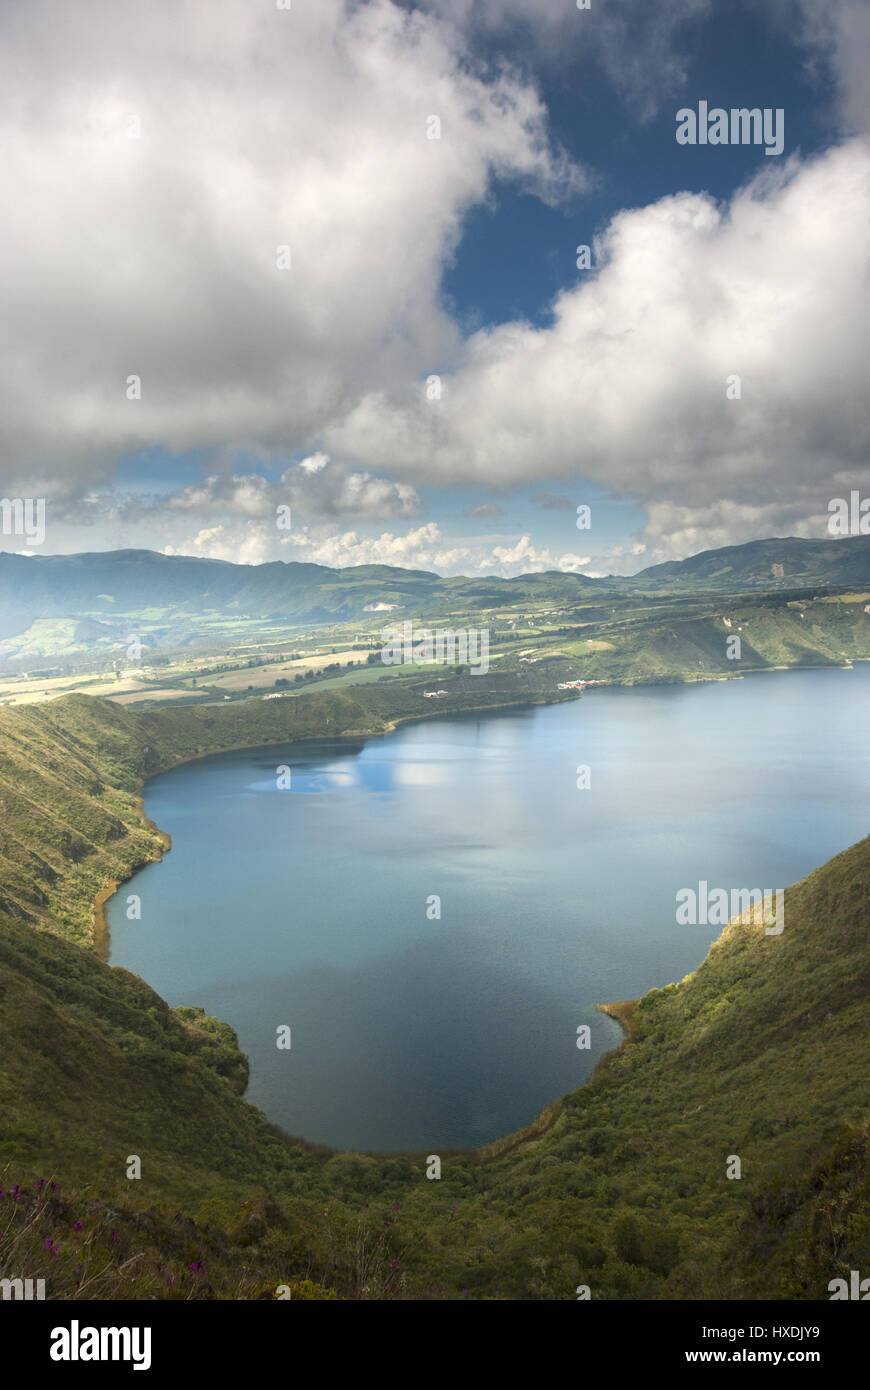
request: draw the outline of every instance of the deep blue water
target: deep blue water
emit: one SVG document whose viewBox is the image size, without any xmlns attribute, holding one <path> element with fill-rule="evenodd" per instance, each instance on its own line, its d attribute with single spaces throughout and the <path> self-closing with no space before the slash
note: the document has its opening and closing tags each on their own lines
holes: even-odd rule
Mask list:
<svg viewBox="0 0 870 1390">
<path fill-rule="evenodd" d="M 675 894 L 683 886 L 784 888 L 870 831 L 870 665 L 853 670 L 768 673 L 726 683 L 587 692 L 581 700 L 553 707 L 422 721 L 381 738 L 299 744 L 226 754 L 182 766 L 146 784 L 146 813 L 173 836 L 171 853 L 136 874 L 108 903 L 112 962 L 140 974 L 172 1004 L 197 1004 L 234 1025 L 252 1064 L 248 1097 L 287 1131 L 340 1147 L 433 1150 L 484 1143 L 530 1122 L 545 1104 L 579 1084 L 622 1034 L 594 1003 L 635 997 L 693 971 L 720 928 L 676 925 Z M 577 1027 L 591 1026 L 592 1050 L 577 1050 Z M 126 920 L 130 893 L 141 896 L 142 919 Z M 591 789 L 577 790 L 576 768 L 591 767 Z M 280 1024 L 291 1027 L 291 1050 L 275 1046 Z M 278 790 L 276 769 L 291 766 L 291 788 Z M 430 894 L 441 897 L 441 920 L 426 916 Z"/>
</svg>

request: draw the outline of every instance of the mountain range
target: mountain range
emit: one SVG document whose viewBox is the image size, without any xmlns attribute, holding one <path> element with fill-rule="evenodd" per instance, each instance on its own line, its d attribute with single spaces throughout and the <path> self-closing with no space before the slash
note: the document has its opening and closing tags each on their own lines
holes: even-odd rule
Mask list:
<svg viewBox="0 0 870 1390">
<path fill-rule="evenodd" d="M 553 571 L 511 577 L 445 577 L 423 570 L 371 565 L 335 569 L 315 564 L 275 561 L 256 566 L 142 550 L 125 550 L 62 555 L 0 554 L 0 655 L 12 660 L 126 642 L 132 624 L 146 624 L 153 646 L 183 645 L 197 639 L 201 622 L 255 620 L 259 625 L 310 626 L 367 620 L 371 614 L 429 615 L 546 605 L 568 607 L 601 598 L 687 594 L 691 591 L 733 593 L 870 585 L 870 535 L 832 540 L 773 538 L 699 553 L 687 559 L 655 565 L 635 575 L 598 577 Z"/>
</svg>

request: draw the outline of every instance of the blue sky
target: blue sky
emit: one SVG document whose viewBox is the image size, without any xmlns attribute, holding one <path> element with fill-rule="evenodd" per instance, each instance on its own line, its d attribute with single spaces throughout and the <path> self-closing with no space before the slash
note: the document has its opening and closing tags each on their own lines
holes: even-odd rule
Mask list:
<svg viewBox="0 0 870 1390">
<path fill-rule="evenodd" d="M 824 148 L 833 137 L 830 84 L 811 78 L 805 49 L 781 24 L 774 24 L 760 7 L 736 2 L 718 6 L 707 20 L 690 26 L 681 46 L 687 60 L 686 80 L 673 89 L 654 118 L 641 119 L 592 60 L 560 69 L 546 63 L 534 68 L 555 134 L 575 158 L 594 167 L 599 185 L 561 208 L 551 208 L 508 185 L 495 188 L 495 207 L 477 209 L 469 216 L 454 266 L 446 273 L 444 289 L 463 321 L 493 323 L 520 316 L 546 323 L 554 294 L 577 281 L 574 246 L 587 242 L 621 209 L 645 204 L 679 190 L 706 192 L 724 201 L 756 171 L 761 156 L 757 147 L 736 145 L 717 149 L 676 145 L 674 111 L 707 98 L 711 105 L 783 108 L 786 112 L 787 148 L 807 155 Z"/>
<path fill-rule="evenodd" d="M 824 534 L 827 498 L 866 479 L 867 422 L 857 361 L 865 348 L 869 126 L 862 78 L 870 45 L 866 5 L 835 0 L 820 13 L 811 1 L 593 0 L 587 12 L 550 0 L 430 0 L 421 8 L 388 0 L 319 0 L 273 16 L 234 0 L 158 0 L 122 27 L 107 0 L 37 4 L 10 23 L 0 114 L 15 210 L 7 234 L 12 308 L 3 345 L 9 429 L 5 494 L 47 496 L 47 551 L 137 546 L 251 562 L 282 558 L 346 565 L 376 560 L 450 572 L 514 573 L 545 568 L 627 573 L 659 560 L 767 534 Z M 676 111 L 708 106 L 783 109 L 784 152 L 770 158 L 759 145 L 677 144 Z M 37 65 L 44 77 L 45 107 L 32 103 L 21 75 Z M 594 246 L 592 270 L 576 268 L 577 245 Z M 276 530 L 277 505 L 292 506 L 291 531 Z M 577 531 L 576 506 L 592 506 L 592 529 Z M 276 270 L 276 250 L 287 242 L 293 267 Z M 433 112 L 442 124 L 436 141 L 424 133 Z M 741 394 L 725 399 L 732 372 Z"/>
</svg>

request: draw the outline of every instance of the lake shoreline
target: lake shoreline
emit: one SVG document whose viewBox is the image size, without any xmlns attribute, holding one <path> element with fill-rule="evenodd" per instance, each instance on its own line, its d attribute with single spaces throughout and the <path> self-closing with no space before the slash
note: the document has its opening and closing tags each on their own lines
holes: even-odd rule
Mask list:
<svg viewBox="0 0 870 1390">
<path fill-rule="evenodd" d="M 105 911 L 105 905 L 124 883 L 129 881 L 142 868 L 149 863 L 161 862 L 164 854 L 172 848 L 171 836 L 160 828 L 145 813 L 143 792 L 145 779 L 140 777 L 135 792 L 135 812 L 143 826 L 160 839 L 161 845 L 159 850 L 145 859 L 123 878 L 118 880 L 112 880 L 97 893 L 93 906 L 93 950 L 103 964 L 109 965 L 110 943 L 110 930 Z"/>
<path fill-rule="evenodd" d="M 162 841 L 161 848 L 134 866 L 124 878 L 111 881 L 97 892 L 93 904 L 93 937 L 92 948 L 103 963 L 108 965 L 111 948 L 110 928 L 104 906 L 121 886 L 148 864 L 160 862 L 172 846 L 171 835 L 159 827 L 145 814 L 143 793 L 146 782 L 182 766 L 211 757 L 221 757 L 234 752 L 255 752 L 259 749 L 321 743 L 326 740 L 339 742 L 345 740 L 378 738 L 394 733 L 401 725 L 463 716 L 469 714 L 552 706 L 575 702 L 583 697 L 580 693 L 561 698 L 512 701 L 506 704 L 464 707 L 460 710 L 431 710 L 412 715 L 401 716 L 389 721 L 381 729 L 363 730 L 350 730 L 299 739 L 283 738 L 261 743 L 245 743 L 207 750 L 177 759 L 138 779 L 135 789 L 135 812 L 141 824 Z"/>
<path fill-rule="evenodd" d="M 571 695 L 566 698 L 511 701 L 503 705 L 470 706 L 460 710 L 433 709 L 389 720 L 380 729 L 352 729 L 300 739 L 282 738 L 263 743 L 246 743 L 205 751 L 179 759 L 155 770 L 139 781 L 137 789 L 136 810 L 143 824 L 163 841 L 161 848 L 135 868 L 123 879 L 102 889 L 94 903 L 95 925 L 94 948 L 107 964 L 111 941 L 104 906 L 122 884 L 148 862 L 158 862 L 171 846 L 171 837 L 145 815 L 143 790 L 145 781 L 190 762 L 231 753 L 285 746 L 301 747 L 325 742 L 341 744 L 351 740 L 367 740 L 393 733 L 402 725 L 464 718 L 472 714 L 497 714 L 514 710 L 552 707 L 558 704 L 575 702 L 583 696 Z M 559 1098 L 546 1104 L 531 1123 L 475 1149 L 457 1150 L 473 1155 L 481 1162 L 493 1161 L 514 1147 L 541 1136 L 549 1130 L 562 1112 L 564 1100 Z M 619 1023 L 624 1035 L 621 1041 L 602 1056 L 586 1081 L 566 1094 L 572 1094 L 595 1079 L 633 1034 L 633 1014 L 639 1000 L 624 1000 L 594 1005 L 597 1009 Z M 748 670 L 745 675 L 774 670 L 847 670 L 855 668 L 849 663 L 841 666 L 812 667 L 790 666 Z M 612 684 L 602 682 L 601 688 L 612 688 Z M 344 1152 L 349 1150 L 334 1149 L 330 1152 Z"/>
</svg>

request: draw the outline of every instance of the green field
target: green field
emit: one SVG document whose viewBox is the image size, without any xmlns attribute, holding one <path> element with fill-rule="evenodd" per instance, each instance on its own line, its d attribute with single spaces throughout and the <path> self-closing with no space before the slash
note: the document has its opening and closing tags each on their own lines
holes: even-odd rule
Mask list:
<svg viewBox="0 0 870 1390">
<path fill-rule="evenodd" d="M 666 683 L 737 677 L 750 671 L 797 666 L 843 666 L 854 660 L 870 659 L 870 613 L 865 612 L 867 594 L 863 590 L 829 595 L 758 594 L 717 596 L 693 595 L 620 598 L 608 604 L 583 602 L 553 617 L 548 599 L 538 613 L 507 614 L 468 610 L 459 620 L 455 612 L 437 612 L 421 623 L 433 629 L 464 626 L 488 631 L 491 665 L 518 671 L 523 659 L 558 654 L 570 660 L 579 678 L 617 684 Z M 377 653 L 382 642 L 381 617 L 376 626 L 356 622 L 297 633 L 283 628 L 268 639 L 255 633 L 255 624 L 240 622 L 239 641 L 217 648 L 209 645 L 205 627 L 190 646 L 94 670 L 79 661 L 43 677 L 0 676 L 0 704 L 20 705 L 79 691 L 150 707 L 191 702 L 214 703 L 270 693 L 280 680 L 335 689 L 373 681 L 372 671 L 393 680 L 398 668 L 366 663 L 368 652 Z M 419 668 L 417 673 L 438 676 L 438 667 Z M 740 639 L 739 657 L 733 654 L 732 638 Z"/>
</svg>

